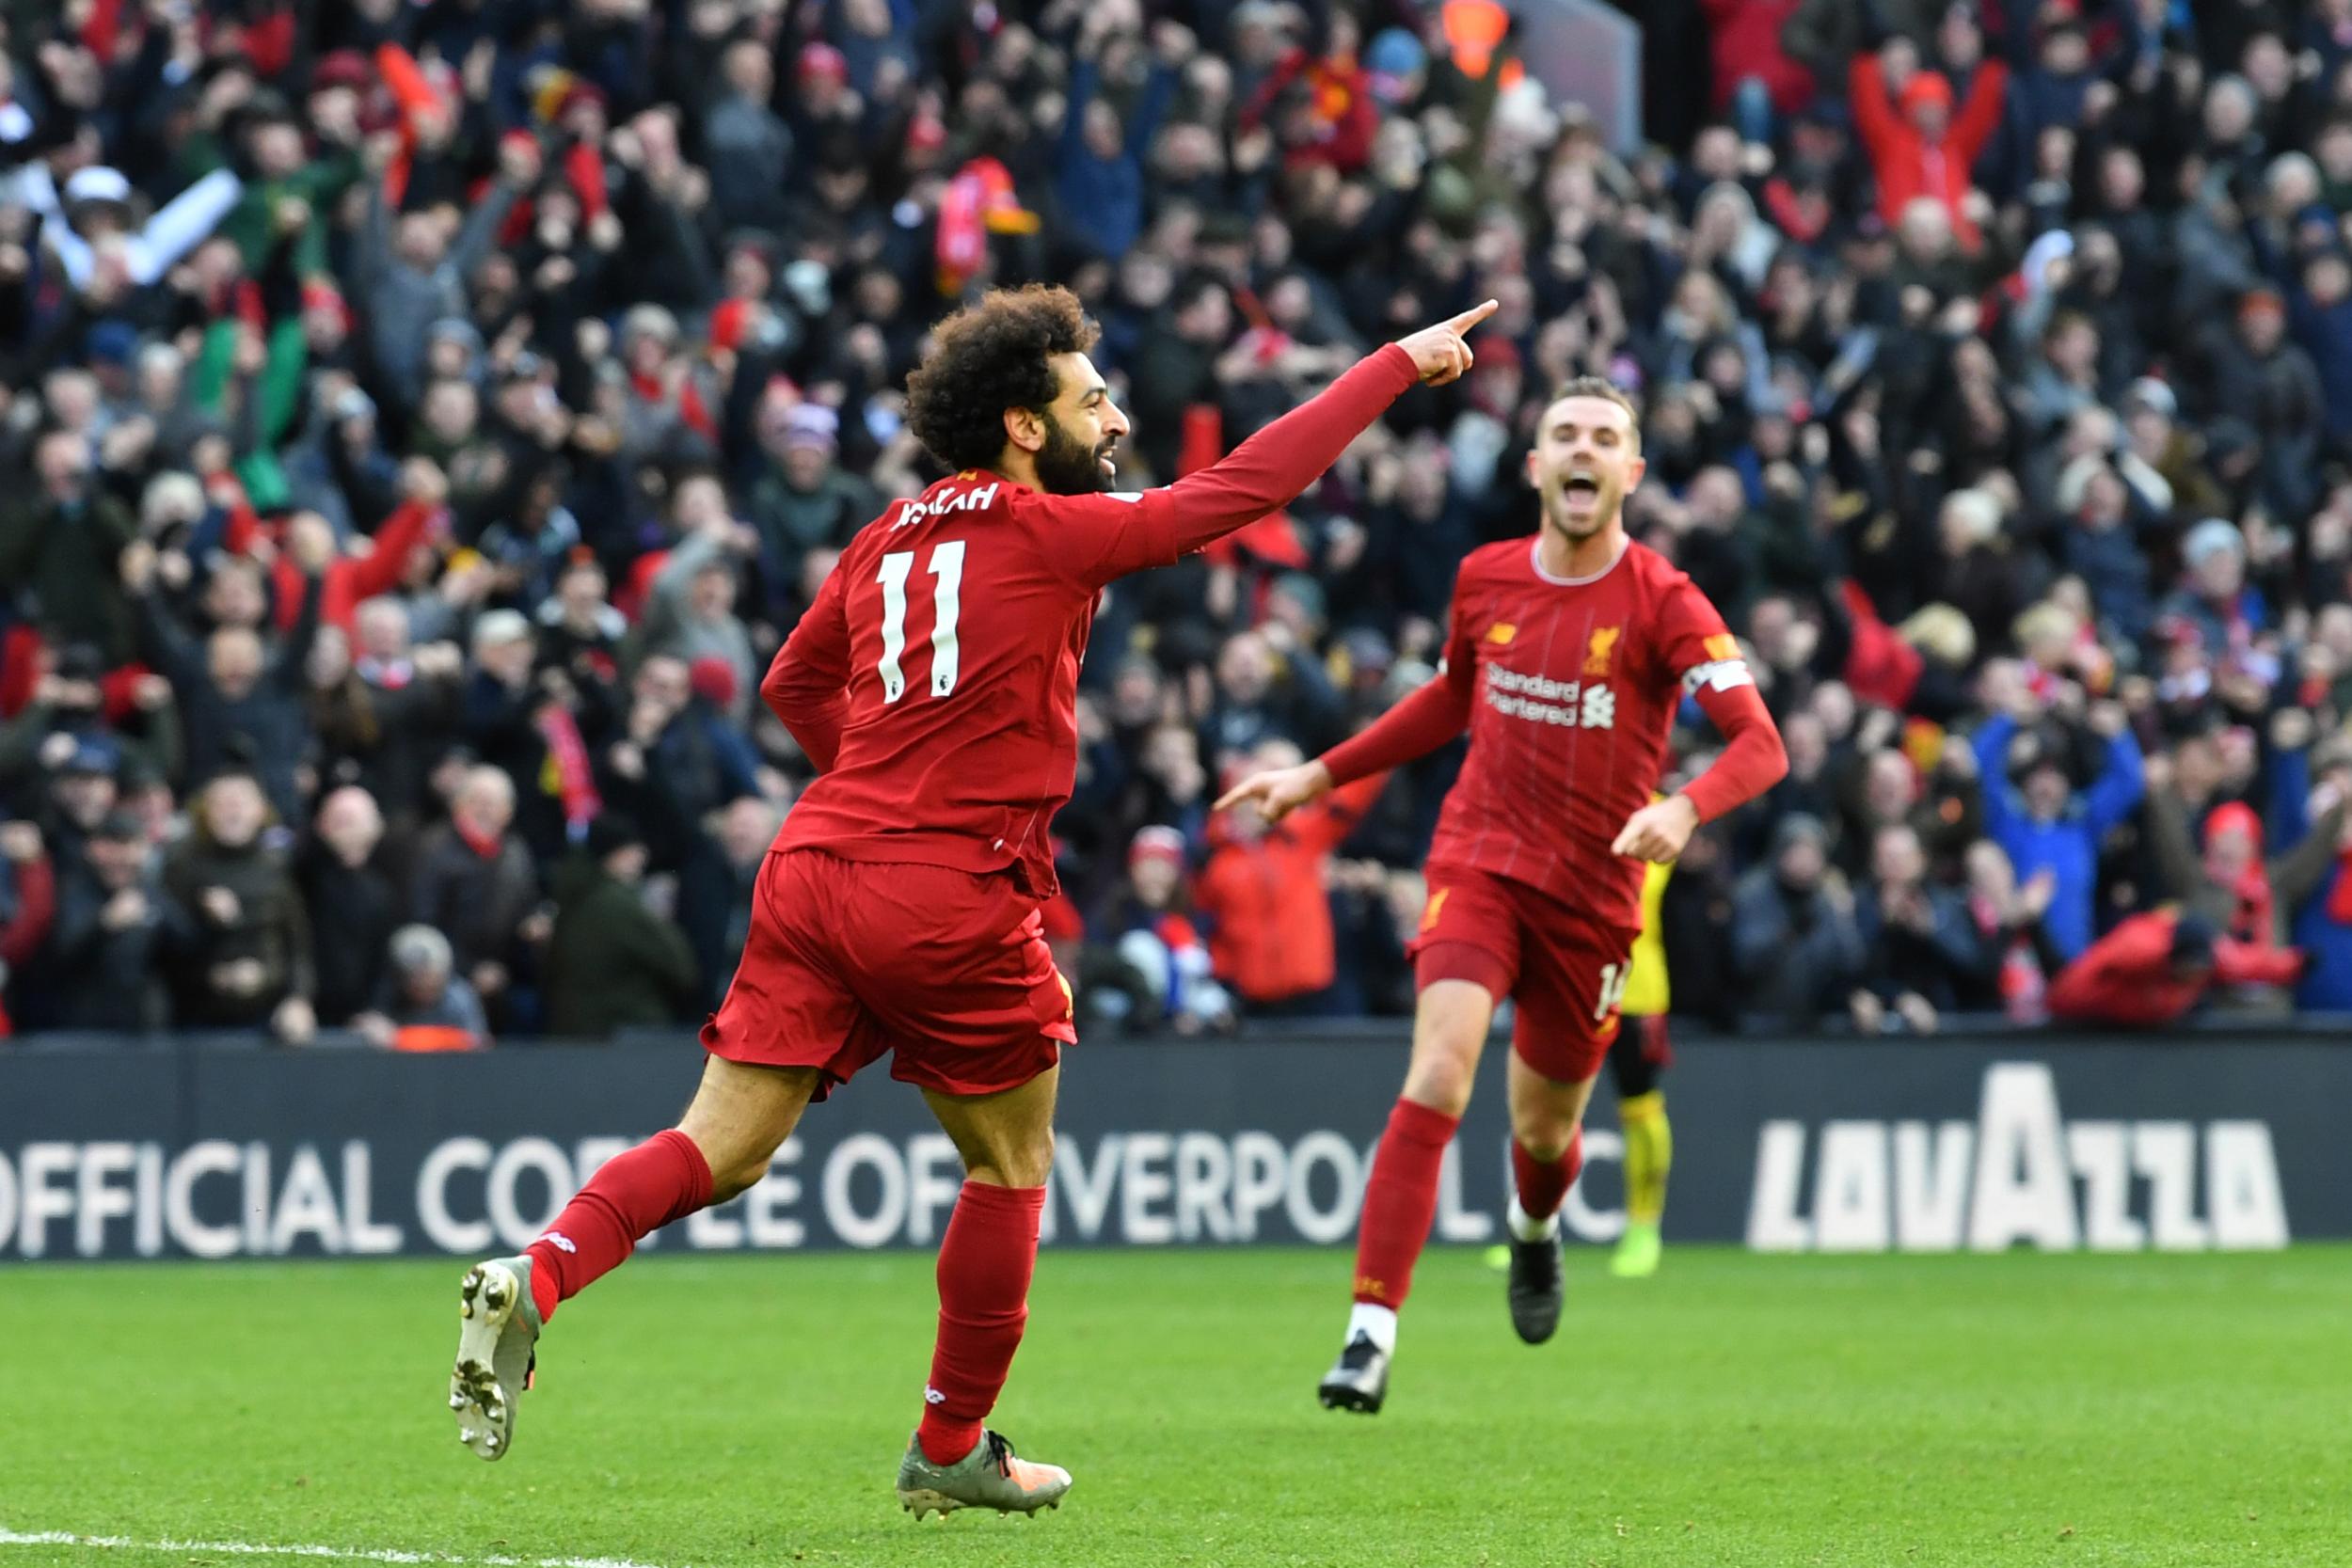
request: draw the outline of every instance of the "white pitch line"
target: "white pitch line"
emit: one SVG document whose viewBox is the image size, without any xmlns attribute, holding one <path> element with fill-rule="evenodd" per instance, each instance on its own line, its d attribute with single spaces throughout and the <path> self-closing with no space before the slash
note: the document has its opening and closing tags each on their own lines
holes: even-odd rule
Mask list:
<svg viewBox="0 0 2352 1568">
<path fill-rule="evenodd" d="M 116 1536 L 82 1535 L 58 1531 L 26 1532 L 0 1529 L 0 1547 L 61 1546 L 88 1549 L 126 1549 L 164 1553 L 215 1554 L 225 1556 L 280 1557 L 402 1564 L 443 1565 L 447 1568 L 659 1568 L 627 1559 L 565 1557 L 534 1559 L 502 1555 L 464 1556 L 437 1552 L 382 1548 L 347 1548 L 312 1544 L 278 1544 L 241 1542 L 215 1542 L 169 1539 L 140 1541 Z"/>
</svg>

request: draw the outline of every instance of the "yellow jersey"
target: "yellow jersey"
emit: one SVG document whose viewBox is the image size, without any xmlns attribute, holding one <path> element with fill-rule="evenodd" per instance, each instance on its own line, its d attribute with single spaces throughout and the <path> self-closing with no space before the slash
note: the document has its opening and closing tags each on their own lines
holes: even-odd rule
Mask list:
<svg viewBox="0 0 2352 1568">
<path fill-rule="evenodd" d="M 1672 872 L 1671 864 L 1652 863 L 1646 866 L 1640 896 L 1641 927 L 1631 948 L 1629 974 L 1620 1006 L 1621 1013 L 1630 1016 L 1653 1016 L 1667 1013 L 1671 1002 L 1666 958 L 1660 931 L 1660 910 L 1663 891 Z"/>
</svg>

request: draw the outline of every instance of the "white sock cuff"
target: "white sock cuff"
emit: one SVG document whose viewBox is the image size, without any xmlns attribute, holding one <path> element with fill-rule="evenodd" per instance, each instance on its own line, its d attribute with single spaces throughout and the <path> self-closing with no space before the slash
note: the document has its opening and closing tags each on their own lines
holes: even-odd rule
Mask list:
<svg viewBox="0 0 2352 1568">
<path fill-rule="evenodd" d="M 1559 1216 L 1556 1212 L 1539 1221 L 1528 1214 L 1515 1195 L 1509 1206 L 1506 1222 L 1509 1230 L 1514 1239 L 1524 1242 L 1544 1240 L 1556 1235 L 1559 1227 Z"/>
<path fill-rule="evenodd" d="M 1371 1303 L 1356 1303 L 1352 1307 L 1345 1338 L 1351 1343 L 1359 1332 L 1370 1338 L 1374 1344 L 1385 1354 L 1393 1354 L 1397 1329 L 1397 1313 L 1393 1308 Z"/>
</svg>

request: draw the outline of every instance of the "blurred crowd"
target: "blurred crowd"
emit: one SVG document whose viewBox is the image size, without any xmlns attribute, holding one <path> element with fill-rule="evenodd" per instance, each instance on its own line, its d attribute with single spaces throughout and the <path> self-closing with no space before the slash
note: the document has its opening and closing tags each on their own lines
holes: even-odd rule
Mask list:
<svg viewBox="0 0 2352 1568">
<path fill-rule="evenodd" d="M 1185 563 L 1115 585 L 1097 616 L 1051 932 L 1093 1037 L 1407 1010 L 1421 853 L 1458 753 L 1342 793 L 1276 827 L 1208 807 L 1234 771 L 1315 752 L 1429 676 L 1459 556 L 1534 524 L 1520 464 L 1549 388 L 1596 370 L 1642 403 L 1649 476 L 1628 507 L 1632 531 L 1691 572 L 1743 639 L 1792 758 L 1785 784 L 1693 841 L 1660 910 L 1676 1011 L 1711 1023 L 1928 1032 L 1960 1013 L 2158 1024 L 2196 1008 L 2352 1010 L 2352 0 L 1665 0 L 1645 6 L 1645 145 L 1613 151 L 1492 0 L 22 0 L 0 6 L 0 953 L 14 1030 L 245 1029 L 434 1049 L 698 1022 L 729 980 L 761 855 L 810 769 L 755 697 L 758 674 L 854 531 L 937 473 L 902 426 L 902 383 L 935 319 L 992 284 L 1049 277 L 1077 290 L 1104 326 L 1099 359 L 1136 422 L 1126 481 L 1162 483 L 1219 455 L 1380 341 L 1488 294 L 1503 302 L 1465 383 L 1406 398 L 1298 503 Z M 1703 767 L 1712 738 L 1692 709 L 1673 766 Z"/>
</svg>

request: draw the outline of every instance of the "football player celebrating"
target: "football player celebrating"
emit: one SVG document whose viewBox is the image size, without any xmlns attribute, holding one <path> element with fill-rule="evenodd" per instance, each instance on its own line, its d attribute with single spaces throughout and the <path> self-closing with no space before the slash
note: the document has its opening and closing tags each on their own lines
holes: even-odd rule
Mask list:
<svg viewBox="0 0 2352 1568">
<path fill-rule="evenodd" d="M 1374 1413 L 1384 1402 L 1398 1318 L 1434 1216 L 1442 1157 L 1464 1112 L 1496 1006 L 1508 996 L 1518 1008 L 1507 1080 L 1516 1195 L 1510 1214 L 1509 1310 L 1520 1338 L 1536 1344 L 1552 1336 L 1564 1297 L 1557 1212 L 1581 1166 L 1581 1122 L 1596 1075 L 1613 1039 L 1639 919 L 1645 863 L 1672 862 L 1698 825 L 1755 797 L 1786 772 L 1785 752 L 1734 640 L 1717 612 L 1683 573 L 1625 533 L 1620 506 L 1644 471 L 1636 410 L 1608 381 L 1584 376 L 1566 385 L 1544 411 L 1528 467 L 1543 513 L 1538 534 L 1473 550 L 1458 570 L 1441 673 L 1363 732 L 1310 763 L 1247 778 L 1218 804 L 1249 800 L 1276 817 L 1335 786 L 1416 759 L 1469 730 L 1469 757 L 1442 809 L 1425 870 L 1429 895 L 1412 953 L 1419 993 L 1409 1069 L 1372 1166 L 1361 1215 L 1351 1315 L 1342 1354 L 1319 1387 L 1325 1405 Z M 1676 711 L 1692 695 L 1727 738 L 1716 762 L 1683 790 L 1655 801 Z"/>
</svg>

